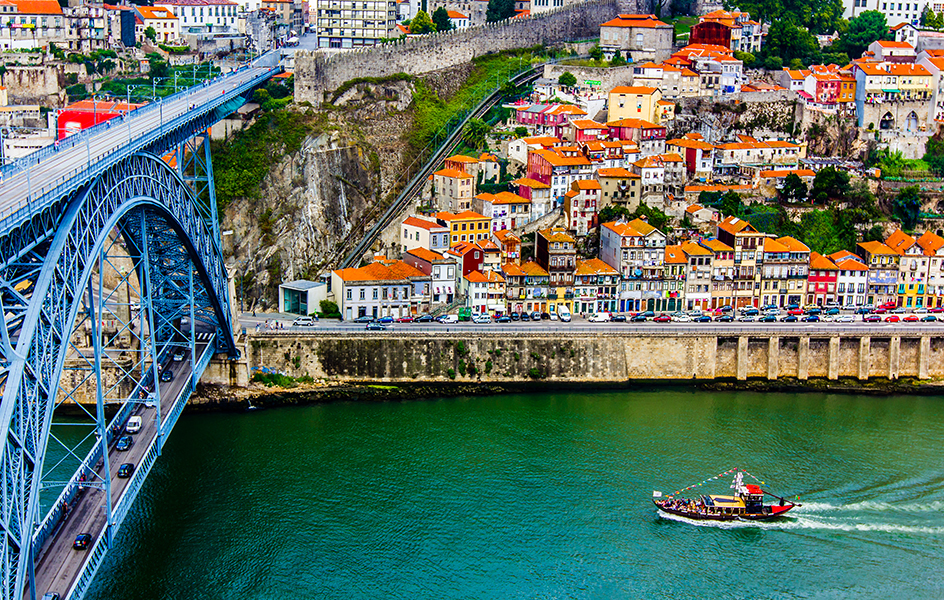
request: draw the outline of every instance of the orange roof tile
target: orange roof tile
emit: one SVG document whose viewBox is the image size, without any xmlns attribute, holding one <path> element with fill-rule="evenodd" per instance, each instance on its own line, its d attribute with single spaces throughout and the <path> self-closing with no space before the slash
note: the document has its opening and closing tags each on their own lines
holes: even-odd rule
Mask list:
<svg viewBox="0 0 944 600">
<path fill-rule="evenodd" d="M 517 185 L 522 186 L 528 187 L 534 189 L 548 189 L 551 187 L 548 185 L 533 179 L 525 177 L 512 181 L 512 183 Z"/>
<path fill-rule="evenodd" d="M 619 272 L 603 261 L 598 258 L 592 258 L 587 260 L 577 260 L 574 275 L 619 275 Z"/>
<path fill-rule="evenodd" d="M 514 263 L 507 263 L 503 265 L 502 264 L 501 269 L 504 274 L 506 278 L 509 277 L 520 277 L 525 275 L 524 271 L 522 270 L 520 266 Z"/>
<path fill-rule="evenodd" d="M 810 248 L 798 240 L 790 236 L 784 236 L 777 239 L 776 241 L 786 247 L 790 252 L 809 252 Z"/>
<path fill-rule="evenodd" d="M 688 241 L 681 245 L 682 251 L 689 256 L 711 256 L 712 252 L 706 248 L 692 241 Z"/>
<path fill-rule="evenodd" d="M 389 265 L 378 262 L 371 263 L 363 267 L 336 270 L 334 271 L 344 282 L 363 281 L 400 281 L 415 277 L 426 277 L 421 271 L 401 261 L 393 261 Z"/>
<path fill-rule="evenodd" d="M 530 260 L 521 265 L 521 269 L 525 275 L 535 277 L 549 277 L 549 273 L 545 270 L 537 263 Z"/>
<path fill-rule="evenodd" d="M 845 258 L 847 259 L 834 260 L 836 265 L 840 270 L 855 271 L 869 271 L 868 267 L 859 260 L 851 258 Z"/>
<path fill-rule="evenodd" d="M 688 263 L 688 258 L 682 250 L 681 245 L 668 245 L 665 247 L 664 262 L 668 264 Z"/>
<path fill-rule="evenodd" d="M 611 121 L 607 123 L 607 127 L 618 127 L 639 128 L 644 129 L 659 128 L 661 126 L 643 119 L 633 118 L 628 118 L 615 121 Z"/>
<path fill-rule="evenodd" d="M 444 256 L 438 253 L 422 247 L 417 247 L 407 251 L 407 253 L 431 263 L 438 260 L 445 260 Z"/>
<path fill-rule="evenodd" d="M 511 231 L 506 229 L 496 231 L 492 233 L 501 243 L 520 242 L 520 238 Z"/>
<path fill-rule="evenodd" d="M 708 239 L 702 240 L 701 244 L 714 252 L 727 252 L 734 251 L 732 247 L 719 240 L 715 238 Z"/>
<path fill-rule="evenodd" d="M 459 154 L 448 157 L 444 160 L 448 161 L 457 162 L 471 164 L 475 164 L 479 162 L 476 158 L 466 156 L 464 155 Z"/>
<path fill-rule="evenodd" d="M 944 245 L 944 238 L 935 234 L 930 231 L 927 231 L 918 238 L 917 243 L 923 250 L 925 255 L 934 256 Z"/>
<path fill-rule="evenodd" d="M 659 90 L 658 89 L 644 86 L 616 86 L 610 92 L 610 94 L 626 94 L 651 95 Z"/>
<path fill-rule="evenodd" d="M 756 229 L 753 228 L 748 221 L 733 216 L 729 216 L 719 223 L 718 227 L 723 230 L 733 234 L 739 233 L 746 230 L 750 232 L 756 232 Z"/>
<path fill-rule="evenodd" d="M 897 252 L 887 246 L 883 243 L 878 241 L 871 241 L 867 242 L 861 242 L 856 245 L 862 248 L 870 254 L 881 255 L 897 255 Z"/>
<path fill-rule="evenodd" d="M 811 252 L 809 266 L 811 270 L 838 270 L 837 266 L 828 258 L 816 252 Z"/>
<path fill-rule="evenodd" d="M 597 174 L 600 177 L 634 178 L 641 179 L 640 175 L 633 173 L 622 167 L 615 168 L 604 168 L 598 169 Z"/>
<path fill-rule="evenodd" d="M 591 119 L 579 119 L 571 121 L 571 125 L 578 129 L 605 129 L 606 125 L 597 122 Z"/>
<path fill-rule="evenodd" d="M 597 190 L 602 189 L 598 180 L 592 179 L 580 179 L 582 180 L 577 180 L 573 183 L 578 189 L 585 190 Z"/>
<path fill-rule="evenodd" d="M 600 27 L 634 27 L 645 28 L 672 27 L 661 21 L 654 15 L 621 14 L 616 18 L 601 24 Z"/>
<path fill-rule="evenodd" d="M 815 177 L 815 172 L 808 169 L 784 169 L 780 170 L 763 170 L 759 171 L 759 176 L 763 178 L 784 178 L 791 174 L 795 174 L 799 177 Z"/>
<path fill-rule="evenodd" d="M 900 229 L 893 232 L 885 241 L 885 245 L 900 254 L 903 254 L 915 244 L 915 238 L 905 233 Z"/>
<path fill-rule="evenodd" d="M 441 169 L 443 170 L 435 171 L 434 175 L 443 177 L 461 179 L 472 178 L 472 175 L 455 169 Z"/>
<path fill-rule="evenodd" d="M 437 222 L 428 221 L 417 217 L 410 216 L 403 221 L 403 225 L 418 227 L 427 230 L 439 229 L 443 230 L 447 230 L 447 228 Z"/>
<path fill-rule="evenodd" d="M 569 242 L 573 243 L 577 241 L 563 229 L 555 228 L 550 228 L 548 229 L 540 230 L 539 234 L 549 241 L 556 242 Z"/>
<path fill-rule="evenodd" d="M 15 4 L 17 8 L 17 12 L 21 14 L 30 15 L 34 14 L 39 15 L 62 15 L 63 13 L 60 4 L 55 0 L 15 0 Z"/>
</svg>

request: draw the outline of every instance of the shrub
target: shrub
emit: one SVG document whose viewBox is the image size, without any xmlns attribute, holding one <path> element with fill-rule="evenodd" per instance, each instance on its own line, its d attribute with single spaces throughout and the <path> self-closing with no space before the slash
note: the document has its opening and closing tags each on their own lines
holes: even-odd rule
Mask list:
<svg viewBox="0 0 944 600">
<path fill-rule="evenodd" d="M 466 355 L 467 351 L 466 347 L 463 341 L 458 341 L 455 346 L 456 353 L 461 357 Z"/>
<path fill-rule="evenodd" d="M 456 372 L 454 369 L 450 368 L 447 371 L 447 375 L 449 378 L 454 380 L 456 376 Z"/>
<path fill-rule="evenodd" d="M 293 388 L 297 385 L 294 379 L 295 378 L 277 373 L 269 373 L 255 372 L 252 378 L 252 381 L 261 383 L 267 387 L 277 386 L 284 388 Z"/>
<path fill-rule="evenodd" d="M 485 372 L 486 374 L 490 373 L 493 367 L 493 364 L 491 360 L 488 360 L 485 365 Z"/>
<path fill-rule="evenodd" d="M 466 374 L 466 364 L 464 360 L 460 360 L 458 366 L 458 370 L 461 375 L 465 376 Z"/>
<path fill-rule="evenodd" d="M 518 352 L 515 352 L 514 355 L 514 359 L 516 362 L 520 360 L 520 356 Z"/>
<path fill-rule="evenodd" d="M 545 377 L 545 375 L 540 369 L 536 368 L 531 368 L 528 373 L 529 377 L 533 379 L 540 379 Z"/>
</svg>

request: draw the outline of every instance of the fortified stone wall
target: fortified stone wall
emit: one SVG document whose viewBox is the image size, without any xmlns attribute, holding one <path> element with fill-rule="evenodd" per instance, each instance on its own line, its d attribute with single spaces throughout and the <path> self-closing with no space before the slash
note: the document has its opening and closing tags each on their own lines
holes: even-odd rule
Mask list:
<svg viewBox="0 0 944 600">
<path fill-rule="evenodd" d="M 562 339 L 559 335 L 522 334 L 502 335 L 466 331 L 453 333 L 408 335 L 385 333 L 370 335 L 287 335 L 251 333 L 246 340 L 243 367 L 230 362 L 208 370 L 203 381 L 227 385 L 243 385 L 246 372 L 255 367 L 269 367 L 297 377 L 303 375 L 340 381 L 428 382 L 447 381 L 517 382 L 535 380 L 599 383 L 644 380 L 738 379 L 819 378 L 834 380 L 843 377 L 860 379 L 912 377 L 922 379 L 944 377 L 944 336 L 827 336 L 774 336 L 766 335 L 744 336 L 636 334 L 573 334 Z"/>
<path fill-rule="evenodd" d="M 64 78 L 64 70 L 62 65 L 38 65 L 36 66 L 7 66 L 5 71 L 0 77 L 0 81 L 7 89 L 8 99 L 11 104 L 41 104 L 55 106 L 59 105 L 61 82 Z"/>
<path fill-rule="evenodd" d="M 557 80 L 565 72 L 569 72 L 574 75 L 578 82 L 593 81 L 600 81 L 602 90 L 607 92 L 620 85 L 631 85 L 633 80 L 633 66 L 629 65 L 620 67 L 588 67 L 559 64 L 549 64 L 544 67 L 543 78 Z"/>
<path fill-rule="evenodd" d="M 416 75 L 469 62 L 477 56 L 511 49 L 593 38 L 599 36 L 599 25 L 635 4 L 646 5 L 644 0 L 592 0 L 528 18 L 515 19 L 444 33 L 401 39 L 395 42 L 357 50 L 329 54 L 319 51 L 300 51 L 295 54 L 295 101 L 306 101 L 318 106 L 324 99 L 324 92 L 336 89 L 344 82 L 358 77 L 382 77 L 401 72 Z"/>
</svg>

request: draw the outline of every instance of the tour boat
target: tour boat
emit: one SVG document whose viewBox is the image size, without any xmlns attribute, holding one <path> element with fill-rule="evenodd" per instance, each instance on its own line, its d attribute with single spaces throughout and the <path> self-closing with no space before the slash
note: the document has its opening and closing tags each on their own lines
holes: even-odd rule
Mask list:
<svg viewBox="0 0 944 600">
<path fill-rule="evenodd" d="M 752 521 L 773 519 L 783 515 L 793 508 L 802 505 L 766 491 L 756 484 L 745 484 L 743 480 L 745 471 L 738 469 L 733 469 L 700 483 L 689 486 L 665 498 L 658 491 L 653 493 L 653 502 L 660 511 L 695 520 L 731 521 L 740 520 Z M 730 474 L 733 470 L 735 474 L 731 487 L 734 491 L 734 495 L 702 495 L 692 498 L 678 497 L 681 492 L 695 488 Z M 769 495 L 779 502 L 764 504 L 764 495 Z"/>
</svg>

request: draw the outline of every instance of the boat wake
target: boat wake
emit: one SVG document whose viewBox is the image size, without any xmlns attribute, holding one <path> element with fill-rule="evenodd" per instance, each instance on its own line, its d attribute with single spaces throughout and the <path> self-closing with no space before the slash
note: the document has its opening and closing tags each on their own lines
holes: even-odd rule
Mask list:
<svg viewBox="0 0 944 600">
<path fill-rule="evenodd" d="M 794 513 L 812 513 L 846 511 L 857 512 L 897 512 L 910 513 L 939 512 L 944 510 L 944 501 L 937 500 L 929 502 L 913 503 L 894 503 L 874 501 L 865 501 L 847 504 L 835 504 L 815 502 L 804 503 L 800 506 L 794 509 Z"/>
<path fill-rule="evenodd" d="M 770 521 L 729 521 L 725 522 L 687 519 L 681 516 L 660 512 L 659 516 L 664 519 L 677 521 L 700 527 L 712 527 L 722 529 L 728 529 L 749 528 L 771 530 L 823 530 L 857 532 L 877 532 L 915 534 L 944 535 L 944 527 L 939 527 L 909 524 L 881 523 L 855 520 L 855 518 L 827 517 L 820 517 L 809 514 L 797 514 Z"/>
</svg>

